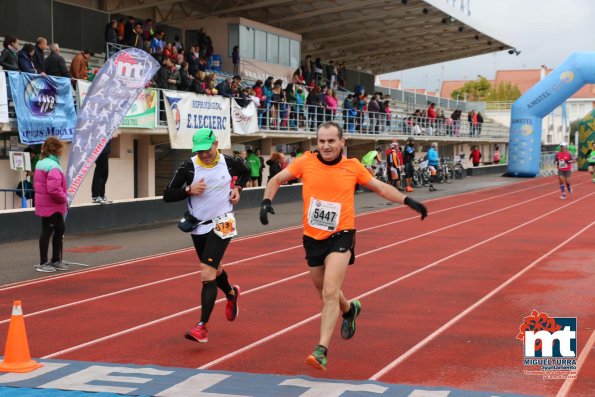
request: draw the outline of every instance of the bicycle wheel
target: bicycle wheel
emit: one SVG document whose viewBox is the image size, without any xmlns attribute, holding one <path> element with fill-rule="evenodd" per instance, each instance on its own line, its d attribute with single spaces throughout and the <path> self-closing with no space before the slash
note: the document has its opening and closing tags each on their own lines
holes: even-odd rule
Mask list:
<svg viewBox="0 0 595 397">
<path fill-rule="evenodd" d="M 421 177 L 422 185 L 425 186 L 429 186 L 429 177 L 428 173 L 424 171 L 424 172 L 421 173 Z"/>
<path fill-rule="evenodd" d="M 455 165 L 454 174 L 455 172 L 455 178 L 458 179 L 463 179 L 465 176 L 465 171 L 463 167 L 459 165 Z"/>
<path fill-rule="evenodd" d="M 445 175 L 445 182 L 448 183 L 452 183 L 452 182 L 455 177 L 454 169 L 448 168 L 444 175 Z"/>
<path fill-rule="evenodd" d="M 422 187 L 423 184 L 421 174 L 422 173 L 415 171 L 412 178 L 412 183 L 413 187 L 418 188 Z"/>
</svg>

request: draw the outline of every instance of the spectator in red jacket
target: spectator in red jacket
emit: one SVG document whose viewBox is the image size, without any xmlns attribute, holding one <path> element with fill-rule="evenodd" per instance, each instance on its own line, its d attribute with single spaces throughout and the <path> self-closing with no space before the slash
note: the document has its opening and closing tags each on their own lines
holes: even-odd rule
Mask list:
<svg viewBox="0 0 595 397">
<path fill-rule="evenodd" d="M 474 146 L 474 147 L 470 155 L 474 168 L 475 167 L 479 166 L 482 155 L 478 148 L 478 146 Z"/>
</svg>

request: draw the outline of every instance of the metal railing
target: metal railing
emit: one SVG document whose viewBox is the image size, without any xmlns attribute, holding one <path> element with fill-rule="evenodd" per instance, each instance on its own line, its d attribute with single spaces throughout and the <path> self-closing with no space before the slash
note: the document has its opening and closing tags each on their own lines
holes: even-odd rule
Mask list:
<svg viewBox="0 0 595 397">
<path fill-rule="evenodd" d="M 23 191 L 20 189 L 0 189 L 0 194 L 2 194 L 3 198 L 2 202 L 4 203 L 4 210 L 13 209 L 18 209 L 22 208 L 22 198 L 17 195 L 17 193 L 21 193 Z M 35 194 L 33 189 L 23 189 L 26 195 L 30 193 L 31 195 Z M 33 201 L 32 199 L 27 199 L 27 207 L 30 208 L 32 207 Z"/>
<path fill-rule="evenodd" d="M 345 133 L 349 135 L 399 135 L 426 136 L 481 139 L 508 139 L 509 131 L 507 127 L 497 124 L 488 122 L 474 125 L 466 121 L 456 121 L 448 118 L 442 119 L 435 119 L 391 113 L 375 112 L 345 109 L 341 106 L 336 109 L 329 109 L 321 106 L 270 101 L 263 103 L 258 109 L 258 123 L 260 131 L 307 133 L 315 133 L 319 124 L 325 121 L 334 121 L 342 125 Z M 158 106 L 159 118 L 159 126 L 167 128 L 165 109 L 161 105 L 161 99 Z"/>
</svg>

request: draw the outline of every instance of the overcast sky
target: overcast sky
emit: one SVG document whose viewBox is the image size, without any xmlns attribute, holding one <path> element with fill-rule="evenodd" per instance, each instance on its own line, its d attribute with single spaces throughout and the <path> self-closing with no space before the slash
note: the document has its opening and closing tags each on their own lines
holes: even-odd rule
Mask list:
<svg viewBox="0 0 595 397">
<path fill-rule="evenodd" d="M 554 69 L 576 51 L 595 51 L 595 0 L 453 0 L 443 0 L 425 0 L 430 3 L 447 8 L 455 18 L 461 13 L 460 4 L 464 1 L 465 9 L 464 14 L 471 25 L 480 30 L 484 27 L 496 38 L 520 50 L 520 56 L 511 55 L 505 51 L 381 75 L 381 79 L 401 79 L 403 88 L 425 88 L 429 90 L 438 90 L 442 80 L 468 80 L 477 78 L 478 74 L 493 80 L 496 70 L 521 69 L 538 69 L 542 64 Z M 470 1 L 470 15 L 467 15 L 467 1 Z M 439 37 L 436 44 L 440 45 Z"/>
</svg>

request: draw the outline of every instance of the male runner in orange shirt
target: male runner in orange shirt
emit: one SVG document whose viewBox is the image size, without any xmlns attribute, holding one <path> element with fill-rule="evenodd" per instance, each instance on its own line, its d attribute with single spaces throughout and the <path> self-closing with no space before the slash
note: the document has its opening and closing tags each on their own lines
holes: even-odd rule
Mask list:
<svg viewBox="0 0 595 397">
<path fill-rule="evenodd" d="M 341 336 L 345 339 L 351 338 L 356 331 L 355 320 L 361 310 L 361 303 L 355 300 L 350 303 L 345 297 L 341 290 L 348 266 L 354 263 L 355 227 L 354 188 L 356 184 L 362 185 L 387 200 L 407 205 L 421 214 L 422 221 L 427 215 L 427 210 L 424 205 L 402 194 L 393 187 L 374 178 L 370 174 L 358 160 L 344 158 L 342 154 L 345 143 L 341 127 L 332 121 L 321 124 L 317 132 L 318 153 L 304 154 L 270 180 L 266 187 L 260 211 L 260 220 L 263 225 L 268 224 L 268 213 L 274 214 L 271 203 L 280 185 L 289 180 L 299 178 L 303 180 L 303 222 L 304 230 L 303 243 L 312 281 L 323 302 L 320 339 L 314 351 L 307 359 L 307 364 L 318 369 L 326 369 L 328 347 L 339 313 L 343 313 Z"/>
</svg>

